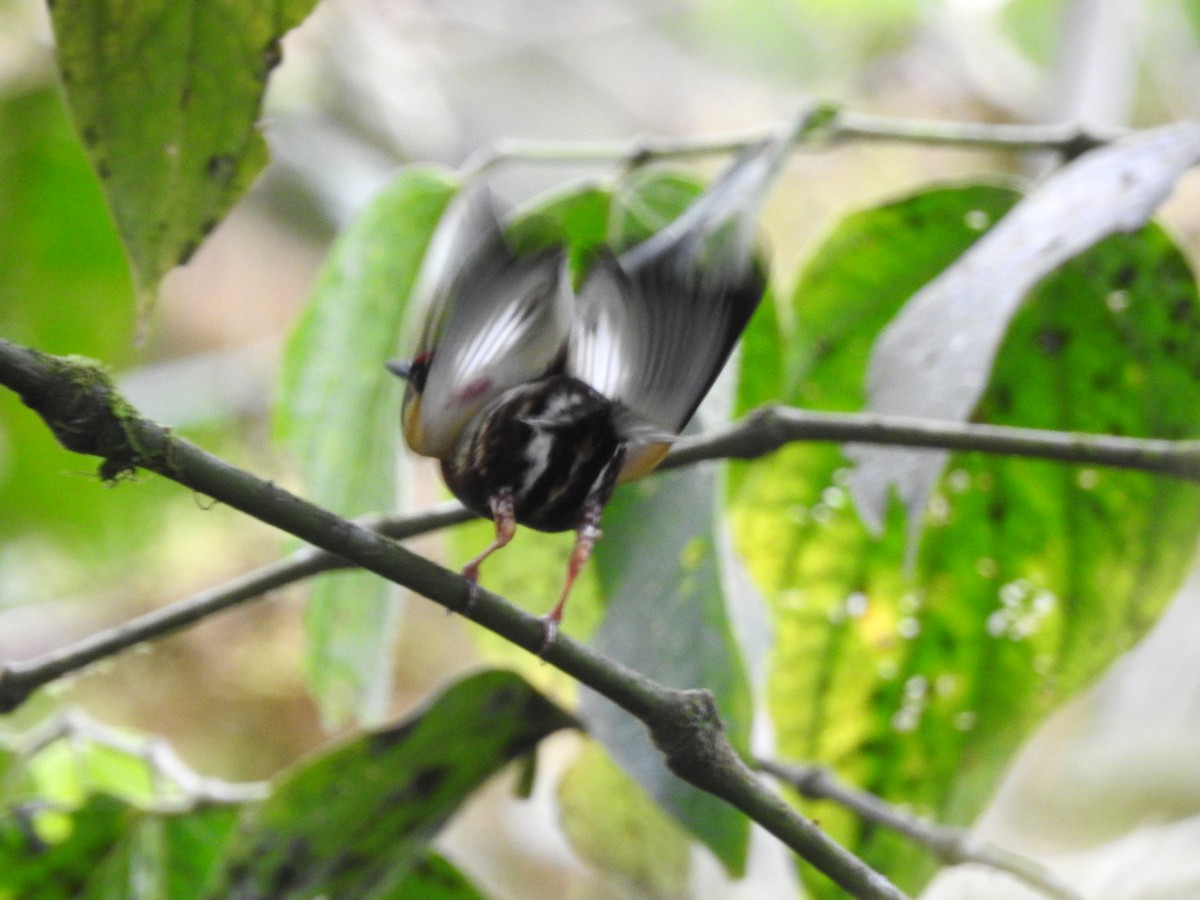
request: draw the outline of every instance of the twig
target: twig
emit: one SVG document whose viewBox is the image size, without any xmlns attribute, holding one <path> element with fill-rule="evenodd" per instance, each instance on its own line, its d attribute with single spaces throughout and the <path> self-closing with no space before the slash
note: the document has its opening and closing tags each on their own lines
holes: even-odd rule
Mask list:
<svg viewBox="0 0 1200 900">
<path fill-rule="evenodd" d="M 910 143 L 937 146 L 1016 151 L 1051 151 L 1070 159 L 1120 136 L 1119 132 L 1103 135 L 1087 132 L 1072 124 L 1018 124 L 922 120 L 870 115 L 841 110 L 834 106 L 817 104 L 806 113 L 819 126 L 804 130 L 797 146 L 858 141 Z M 539 164 L 590 164 L 616 162 L 632 168 L 653 161 L 677 160 L 734 153 L 775 133 L 783 123 L 700 136 L 669 137 L 649 136 L 623 141 L 572 142 L 506 139 L 466 163 L 463 168 L 471 174 L 512 162 Z"/>
<path fill-rule="evenodd" d="M 969 148 L 1020 151 L 1054 151 L 1070 158 L 1120 137 L 1124 132 L 1113 131 L 1106 134 L 1090 133 L 1071 123 L 1047 124 L 981 123 L 899 118 L 840 111 L 830 129 L 830 138 L 841 141 L 858 140 L 889 141 Z"/>
<path fill-rule="evenodd" d="M 1171 441 L 908 419 L 873 415 L 815 412 L 768 405 L 723 429 L 681 441 L 659 467 L 663 471 L 709 460 L 758 458 L 794 441 L 854 442 L 995 453 L 1139 470 L 1200 482 L 1200 441 Z M 11 703 L 16 705 L 48 682 L 133 646 L 166 636 L 207 617 L 305 578 L 352 565 L 341 558 L 314 548 L 309 548 L 220 585 L 33 658 L 0 666 Z M 470 520 L 474 516 L 455 501 L 414 516 L 366 516 L 355 523 L 398 541 Z"/>
<path fill-rule="evenodd" d="M 672 772 L 734 806 L 763 827 L 852 896 L 866 900 L 900 900 L 904 894 L 791 807 L 751 772 L 725 737 L 712 695 L 706 691 L 669 689 L 563 635 L 543 652 L 543 623 L 487 590 L 478 590 L 468 610 L 468 587 L 462 578 L 377 533 L 339 517 L 210 454 L 139 415 L 116 392 L 101 368 L 89 362 L 50 356 L 0 339 L 0 383 L 12 388 L 44 420 L 67 450 L 103 457 L 100 474 L 110 480 L 140 468 L 160 474 L 416 592 L 467 617 L 544 660 L 614 702 L 646 724 Z M 10 673 L 0 669 L 0 710 L 13 708 Z"/>
<path fill-rule="evenodd" d="M 165 740 L 157 737 L 139 738 L 106 725 L 77 709 L 65 711 L 22 737 L 14 749 L 21 757 L 30 757 L 57 741 L 68 741 L 74 746 L 81 742 L 88 742 L 143 760 L 153 774 L 158 797 L 150 809 L 162 813 L 183 813 L 214 804 L 242 804 L 266 798 L 269 788 L 266 782 L 231 782 L 201 775 L 185 763 Z"/>
<path fill-rule="evenodd" d="M 756 767 L 790 786 L 807 799 L 832 801 L 852 811 L 866 821 L 892 829 L 927 849 L 946 866 L 974 863 L 1008 873 L 1048 896 L 1062 900 L 1082 900 L 1081 895 L 1063 883 L 1047 868 L 1034 860 L 977 839 L 966 830 L 939 825 L 901 811 L 877 796 L 851 787 L 839 781 L 831 771 L 822 766 L 801 766 L 759 759 Z"/>
<path fill-rule="evenodd" d="M 928 420 L 870 414 L 823 413 L 773 405 L 762 407 L 725 428 L 680 442 L 662 465 L 681 466 L 713 458 L 754 459 L 794 441 L 810 441 L 881 444 L 940 450 L 973 451 L 1129 469 L 1172 476 L 1191 481 L 1200 481 L 1200 440 L 1145 439 L 1015 427 Z"/>
<path fill-rule="evenodd" d="M 34 658 L 0 664 L 0 684 L 4 684 L 8 701 L 16 707 L 39 688 L 56 679 L 134 646 L 165 637 L 212 615 L 261 597 L 272 591 L 325 572 L 355 567 L 354 563 L 316 548 L 308 547 L 229 581 L 57 648 Z M 353 520 L 361 526 L 397 541 L 471 520 L 475 516 L 456 502 L 448 502 L 414 516 L 369 515 Z"/>
</svg>

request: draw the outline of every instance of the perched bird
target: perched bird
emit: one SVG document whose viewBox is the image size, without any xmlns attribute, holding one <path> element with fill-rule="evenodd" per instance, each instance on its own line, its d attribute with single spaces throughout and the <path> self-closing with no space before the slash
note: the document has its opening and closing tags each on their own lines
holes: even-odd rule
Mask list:
<svg viewBox="0 0 1200 900">
<path fill-rule="evenodd" d="M 563 249 L 521 255 L 510 246 L 484 188 L 467 187 L 447 211 L 429 252 L 428 311 L 414 359 L 388 367 L 408 382 L 402 416 L 405 439 L 413 451 L 439 459 L 446 484 L 468 508 L 495 521 L 495 539 L 461 570 L 475 587 L 482 561 L 509 542 L 518 523 L 543 531 L 578 531 L 561 595 L 545 621 L 545 647 L 554 641 L 570 589 L 600 536 L 600 515 L 616 484 L 646 474 L 658 464 L 710 388 L 765 291 L 764 264 L 755 251 L 757 213 L 799 130 L 795 124 L 743 152 L 683 214 L 649 239 L 621 253 L 602 252 L 575 293 Z"/>
</svg>

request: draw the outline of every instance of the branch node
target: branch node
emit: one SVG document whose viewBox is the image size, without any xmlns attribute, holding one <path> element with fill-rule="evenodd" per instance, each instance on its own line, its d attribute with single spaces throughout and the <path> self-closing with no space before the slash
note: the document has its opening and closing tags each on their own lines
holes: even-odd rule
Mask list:
<svg viewBox="0 0 1200 900">
<path fill-rule="evenodd" d="M 1063 141 L 1060 151 L 1063 163 L 1068 163 L 1092 150 L 1109 143 L 1109 141 L 1094 134 L 1085 129 L 1080 129 Z"/>
<path fill-rule="evenodd" d="M 105 366 L 93 360 L 77 356 L 55 357 L 30 351 L 38 371 L 35 383 L 20 392 L 22 401 L 43 418 L 61 445 L 67 450 L 103 458 L 99 473 L 104 482 L 113 482 L 141 467 L 150 468 L 161 461 L 162 451 L 156 452 L 138 439 L 140 416 L 116 389 Z"/>
<path fill-rule="evenodd" d="M 666 690 L 660 707 L 646 721 L 655 744 L 665 756 L 668 767 L 673 773 L 699 787 L 707 789 L 726 783 L 745 767 L 726 737 L 714 695 L 709 690 Z"/>
</svg>

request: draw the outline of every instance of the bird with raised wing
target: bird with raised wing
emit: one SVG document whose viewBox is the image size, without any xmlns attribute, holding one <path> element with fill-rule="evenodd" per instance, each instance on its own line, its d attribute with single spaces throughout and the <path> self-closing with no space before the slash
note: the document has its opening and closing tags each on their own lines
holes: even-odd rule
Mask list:
<svg viewBox="0 0 1200 900">
<path fill-rule="evenodd" d="M 577 534 L 561 594 L 544 621 L 546 647 L 554 641 L 571 587 L 599 538 L 601 513 L 616 484 L 647 474 L 657 466 L 710 389 L 766 290 L 765 264 L 757 250 L 757 215 L 801 128 L 794 124 L 744 151 L 687 210 L 658 233 L 624 252 L 602 252 L 589 268 L 578 291 L 573 290 L 565 248 L 523 254 L 511 247 L 485 187 L 469 186 L 461 192 L 444 216 L 428 254 L 425 322 L 413 359 L 388 367 L 407 382 L 402 416 L 404 436 L 412 451 L 439 459 L 446 484 L 466 507 L 496 523 L 494 540 L 462 569 L 474 592 L 482 561 L 510 541 L 518 524 L 549 532 L 575 529 Z"/>
</svg>

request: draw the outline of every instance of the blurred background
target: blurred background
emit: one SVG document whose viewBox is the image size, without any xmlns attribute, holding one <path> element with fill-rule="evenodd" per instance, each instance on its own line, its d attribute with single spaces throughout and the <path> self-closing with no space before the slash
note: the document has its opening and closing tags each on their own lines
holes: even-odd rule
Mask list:
<svg viewBox="0 0 1200 900">
<path fill-rule="evenodd" d="M 284 62 L 272 77 L 263 122 L 274 163 L 187 266 L 169 275 L 140 345 L 128 274 L 99 192 L 59 99 L 47 11 L 37 0 L 0 0 L 0 335 L 47 351 L 91 355 L 112 365 L 135 406 L 237 464 L 295 486 L 287 459 L 271 439 L 270 414 L 281 347 L 334 236 L 403 162 L 434 159 L 455 166 L 499 139 L 620 140 L 646 135 L 699 135 L 775 123 L 815 98 L 838 101 L 857 111 L 906 117 L 997 122 L 1070 122 L 1101 131 L 1200 116 L 1200 2 L 1182 0 L 326 0 L 284 43 Z M 148 476 L 112 488 L 99 482 L 93 462 L 59 451 L 42 424 L 0 392 L 0 660 L 27 658 L 270 561 L 288 546 L 271 530 Z M 1164 878 L 1198 878 L 1193 849 L 1200 830 L 1200 666 L 1187 641 L 1200 627 L 1200 592 L 1193 578 L 1158 629 L 1106 679 L 1055 717 L 1030 744 L 982 826 L 1013 849 L 1050 854 L 1085 885 L 1115 859 L 1136 859 Z M 204 773 L 238 779 L 266 778 L 327 737 L 301 685 L 302 588 L 284 591 L 58 684 L 4 723 L 21 729 L 63 702 L 81 705 L 103 720 L 164 735 Z M 796 155 L 762 222 L 778 278 L 789 283 L 816 239 L 843 213 L 940 180 L 1037 178 L 1049 161 L 1015 154 L 862 143 Z M 456 861 L 497 897 L 621 896 L 620 889 L 584 867 L 553 829 L 547 796 L 515 805 L 509 784 L 492 784 L 453 824 L 444 839 Z M 406 603 L 397 652 L 393 709 L 400 713 L 440 679 L 478 657 L 462 621 L 418 600 Z M 499 191 L 517 201 L 565 180 L 612 175 L 602 166 L 553 166 L 510 165 L 496 178 Z M 1170 228 L 1193 251 L 1200 237 L 1199 182 L 1187 178 L 1163 214 Z M 935 896 L 1022 896 L 1010 881 L 955 872 L 932 889 Z M 787 896 L 786 864 L 757 856 L 756 882 L 721 889 L 731 896 Z M 431 469 L 417 469 L 419 498 L 441 496 Z M 566 756 L 577 737 L 555 738 Z M 421 549 L 439 553 L 436 536 Z"/>
</svg>

